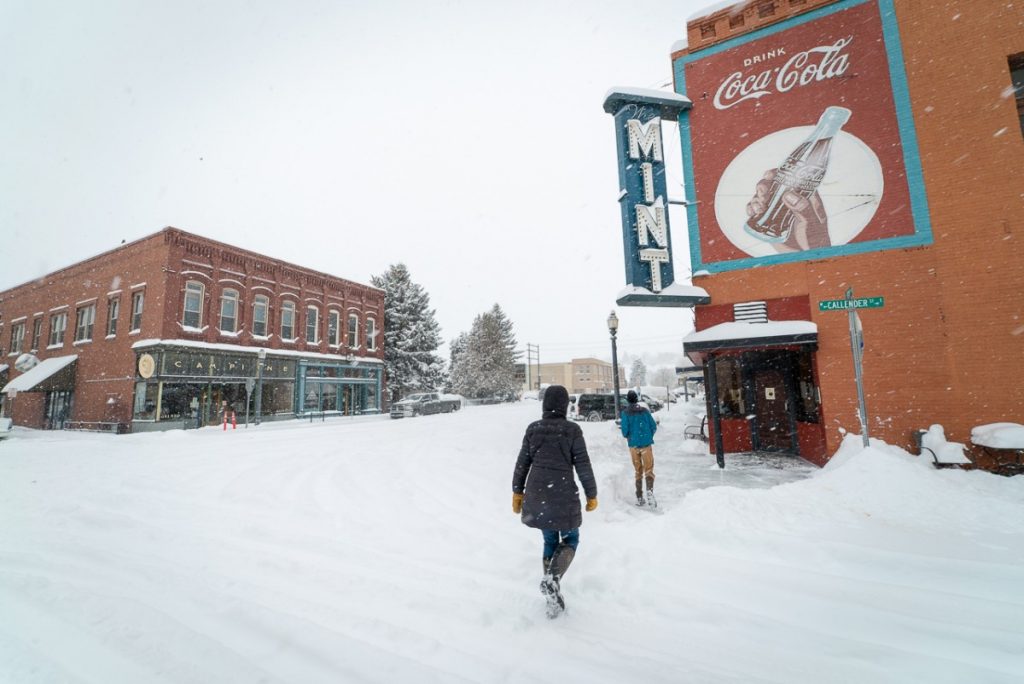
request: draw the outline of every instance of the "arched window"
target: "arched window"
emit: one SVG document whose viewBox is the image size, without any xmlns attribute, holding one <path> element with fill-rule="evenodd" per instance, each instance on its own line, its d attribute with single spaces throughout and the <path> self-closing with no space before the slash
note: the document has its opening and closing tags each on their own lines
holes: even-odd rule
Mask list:
<svg viewBox="0 0 1024 684">
<path fill-rule="evenodd" d="M 318 328 L 319 324 L 319 312 L 316 306 L 307 306 L 306 313 L 306 340 L 311 343 L 319 342 Z"/>
<path fill-rule="evenodd" d="M 221 296 L 220 319 L 219 328 L 221 332 L 233 333 L 237 331 L 239 292 L 233 289 L 224 289 Z"/>
<path fill-rule="evenodd" d="M 375 351 L 377 347 L 376 340 L 377 335 L 375 319 L 373 318 L 367 318 L 366 323 L 366 331 L 365 335 L 366 343 L 366 349 L 369 351 Z"/>
<path fill-rule="evenodd" d="M 183 318 L 182 322 L 185 327 L 192 328 L 200 328 L 202 324 L 205 288 L 202 283 L 195 281 L 187 281 L 185 287 L 183 307 Z"/>
<path fill-rule="evenodd" d="M 347 346 L 352 349 L 358 349 L 359 345 L 359 335 L 358 337 L 359 320 L 358 315 L 354 313 L 350 313 L 348 317 L 348 325 Z"/>
<path fill-rule="evenodd" d="M 330 310 L 328 317 L 328 341 L 329 345 L 336 347 L 340 345 L 340 313 L 335 310 Z"/>
<path fill-rule="evenodd" d="M 283 301 L 281 307 L 281 338 L 284 340 L 295 340 L 295 306 L 294 302 L 288 301 Z"/>
<path fill-rule="evenodd" d="M 252 333 L 254 336 L 267 337 L 268 325 L 269 301 L 267 296 L 261 295 L 254 296 L 253 308 Z"/>
</svg>

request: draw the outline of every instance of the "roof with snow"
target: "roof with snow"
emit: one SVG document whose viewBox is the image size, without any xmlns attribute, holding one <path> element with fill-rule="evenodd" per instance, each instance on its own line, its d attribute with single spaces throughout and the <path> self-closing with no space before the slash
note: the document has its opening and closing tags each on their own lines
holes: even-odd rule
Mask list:
<svg viewBox="0 0 1024 684">
<path fill-rule="evenodd" d="M 683 337 L 683 347 L 685 353 L 752 347 L 784 346 L 817 343 L 817 325 L 809 321 L 790 320 L 786 321 L 751 322 L 726 322 Z"/>
<path fill-rule="evenodd" d="M 51 379 L 58 380 L 55 376 L 63 370 L 71 366 L 77 359 L 78 354 L 49 358 L 42 361 L 30 370 L 20 375 L 4 386 L 0 393 L 8 394 L 12 391 L 19 392 L 40 391 L 57 388 L 49 387 L 47 381 Z"/>
</svg>

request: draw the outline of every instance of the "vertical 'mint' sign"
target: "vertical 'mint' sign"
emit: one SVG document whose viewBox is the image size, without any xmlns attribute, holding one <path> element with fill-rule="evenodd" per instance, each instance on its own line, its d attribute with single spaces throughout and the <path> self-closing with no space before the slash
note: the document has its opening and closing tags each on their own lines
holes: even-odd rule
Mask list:
<svg viewBox="0 0 1024 684">
<path fill-rule="evenodd" d="M 635 89 L 614 89 L 605 97 L 604 110 L 614 115 L 616 132 L 625 269 L 627 289 L 618 300 L 620 305 L 675 306 L 691 306 L 704 298 L 675 286 L 665 175 L 665 164 L 661 128 L 663 119 L 677 121 L 679 112 L 690 107 L 690 100 L 677 94 Z"/>
</svg>

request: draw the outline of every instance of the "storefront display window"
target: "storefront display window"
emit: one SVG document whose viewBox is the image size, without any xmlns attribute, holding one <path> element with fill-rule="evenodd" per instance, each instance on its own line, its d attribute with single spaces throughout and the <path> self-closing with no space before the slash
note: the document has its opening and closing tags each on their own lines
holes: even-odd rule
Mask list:
<svg viewBox="0 0 1024 684">
<path fill-rule="evenodd" d="M 741 375 L 741 366 L 739 359 L 726 357 L 717 359 L 715 364 L 718 393 L 719 410 L 723 417 L 743 417 L 746 412 Z"/>
<path fill-rule="evenodd" d="M 796 405 L 796 419 L 803 422 L 814 423 L 819 423 L 819 405 L 817 389 L 815 385 L 811 353 L 801 353 L 796 356 L 796 377 L 799 395 Z"/>
<path fill-rule="evenodd" d="M 159 384 L 155 382 L 136 382 L 133 419 L 138 420 L 156 420 L 157 403 L 159 392 Z"/>
</svg>

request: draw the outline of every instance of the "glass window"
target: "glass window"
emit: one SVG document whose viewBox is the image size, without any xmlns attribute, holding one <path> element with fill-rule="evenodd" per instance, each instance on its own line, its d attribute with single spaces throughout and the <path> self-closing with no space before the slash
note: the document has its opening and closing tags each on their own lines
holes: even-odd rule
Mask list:
<svg viewBox="0 0 1024 684">
<path fill-rule="evenodd" d="M 804 422 L 815 423 L 819 422 L 819 410 L 818 393 L 815 381 L 811 354 L 806 352 L 796 355 L 796 377 L 799 390 L 799 398 L 796 404 L 796 420 Z"/>
<path fill-rule="evenodd" d="M 358 349 L 358 334 L 359 322 L 357 314 L 350 314 L 348 317 L 348 327 L 347 346 L 353 349 Z"/>
<path fill-rule="evenodd" d="M 64 344 L 64 335 L 67 324 L 67 312 L 60 313 L 51 315 L 50 320 L 50 333 L 48 346 L 59 346 Z"/>
<path fill-rule="evenodd" d="M 141 330 L 143 307 L 144 309 L 144 291 L 138 291 L 132 294 L 131 332 L 136 332 Z"/>
<path fill-rule="evenodd" d="M 13 324 L 11 331 L 10 350 L 10 354 L 18 354 L 22 353 L 23 342 L 25 331 L 25 325 L 22 321 L 22 323 Z"/>
<path fill-rule="evenodd" d="M 318 334 L 318 325 L 319 321 L 318 316 L 318 309 L 313 306 L 308 306 L 306 314 L 306 340 L 309 342 L 314 343 L 319 341 Z"/>
<path fill-rule="evenodd" d="M 372 351 L 376 351 L 376 335 L 377 337 L 375 319 L 371 318 L 367 318 L 366 323 L 366 333 L 365 337 L 367 350 Z"/>
<path fill-rule="evenodd" d="M 36 318 L 33 322 L 33 329 L 32 350 L 38 350 L 40 343 L 43 319 L 41 318 Z"/>
<path fill-rule="evenodd" d="M 743 417 L 746 412 L 743 394 L 739 359 L 726 357 L 715 360 L 719 409 L 723 417 Z"/>
<path fill-rule="evenodd" d="M 119 315 L 119 298 L 113 298 L 108 300 L 107 327 L 107 336 L 115 336 L 117 332 L 117 327 Z"/>
<path fill-rule="evenodd" d="M 253 314 L 252 335 L 263 337 L 267 336 L 268 324 L 269 301 L 268 297 L 262 295 L 258 295 L 254 298 L 253 309 Z"/>
<path fill-rule="evenodd" d="M 295 304 L 290 301 L 283 301 L 281 309 L 281 338 L 285 340 L 295 340 Z"/>
<path fill-rule="evenodd" d="M 221 298 L 220 319 L 219 328 L 221 332 L 235 333 L 237 329 L 237 320 L 239 293 L 233 289 L 225 289 L 222 294 Z"/>
<path fill-rule="evenodd" d="M 195 281 L 187 281 L 185 288 L 183 307 L 183 325 L 188 328 L 202 328 L 202 316 L 205 291 L 205 287 L 202 283 Z"/>
<path fill-rule="evenodd" d="M 1024 53 L 1019 53 L 1008 58 L 1012 88 L 1016 103 L 1022 134 L 1024 136 Z"/>
<path fill-rule="evenodd" d="M 137 382 L 135 390 L 133 418 L 137 420 L 155 420 L 158 391 L 159 387 L 158 383 Z"/>
<path fill-rule="evenodd" d="M 92 340 L 93 329 L 95 317 L 95 304 L 77 308 L 76 315 L 76 323 L 75 342 Z"/>
<path fill-rule="evenodd" d="M 334 310 L 330 310 L 328 318 L 328 341 L 331 346 L 340 346 L 340 313 Z"/>
</svg>

